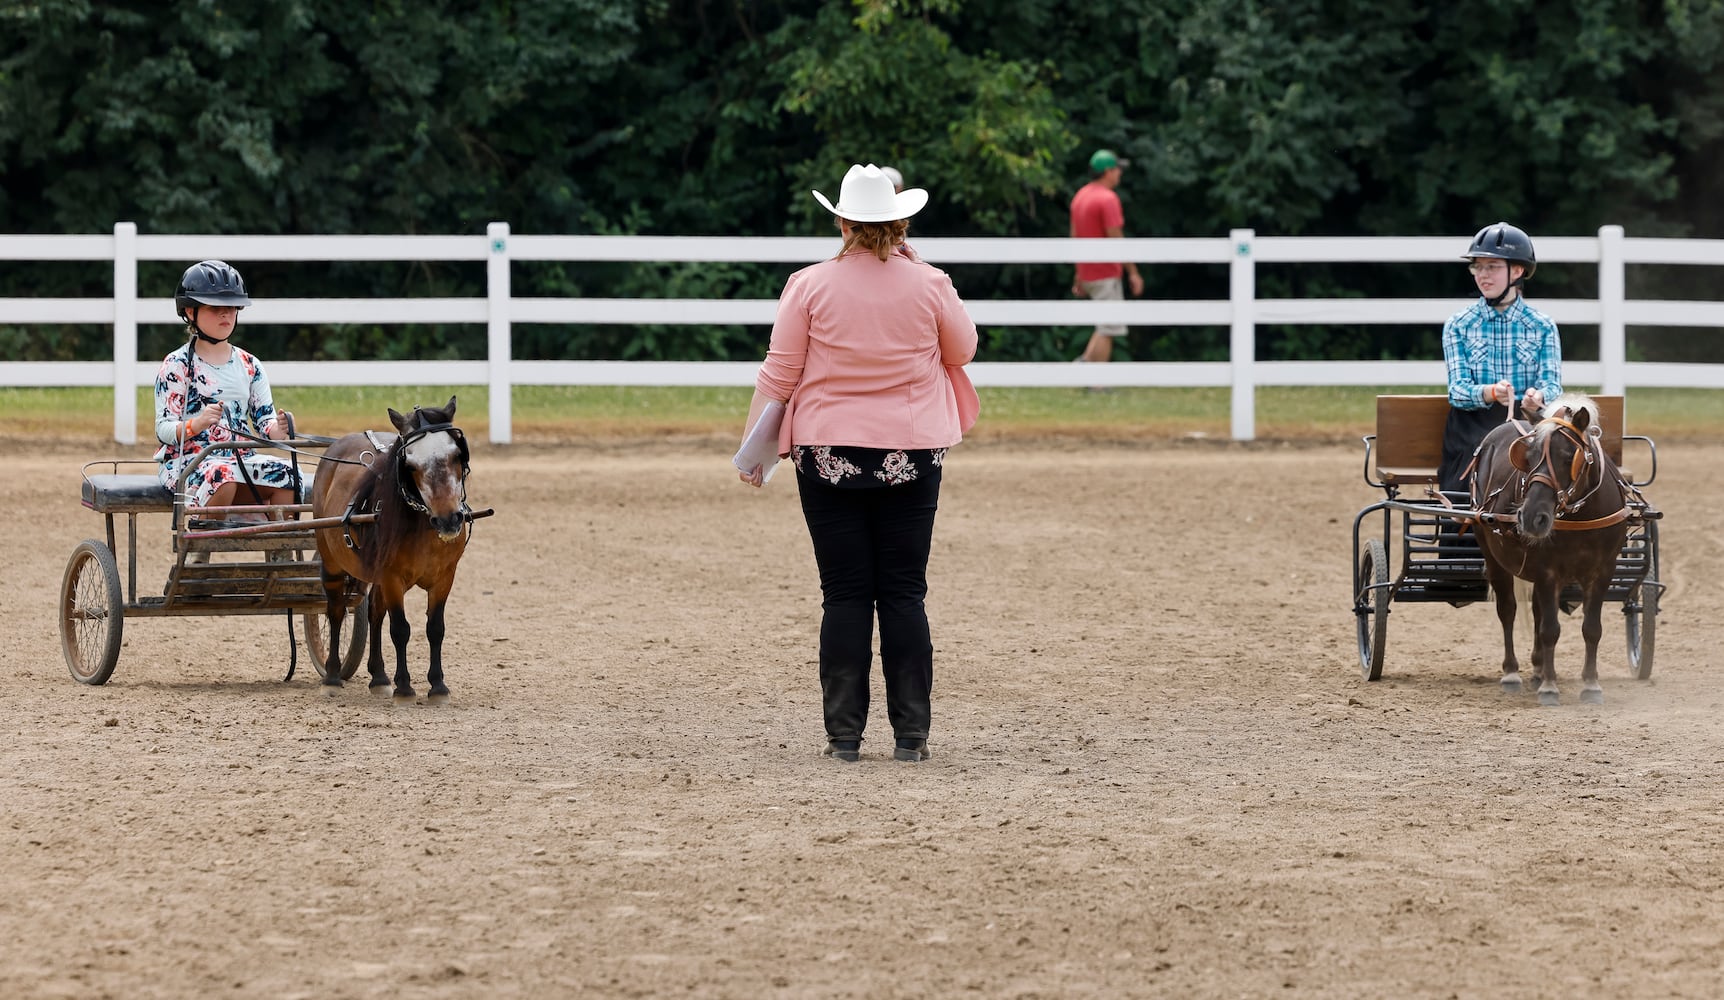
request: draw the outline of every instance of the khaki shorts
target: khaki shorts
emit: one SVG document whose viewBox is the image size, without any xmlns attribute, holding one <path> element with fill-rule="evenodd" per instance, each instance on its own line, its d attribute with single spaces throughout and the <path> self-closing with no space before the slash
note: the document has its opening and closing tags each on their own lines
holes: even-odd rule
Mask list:
<svg viewBox="0 0 1724 1000">
<path fill-rule="evenodd" d="M 1088 298 L 1095 301 L 1124 301 L 1123 285 L 1120 276 L 1100 280 L 1080 282 Z M 1094 328 L 1094 334 L 1099 336 L 1116 337 L 1125 336 L 1129 329 L 1124 325 L 1099 325 Z"/>
</svg>

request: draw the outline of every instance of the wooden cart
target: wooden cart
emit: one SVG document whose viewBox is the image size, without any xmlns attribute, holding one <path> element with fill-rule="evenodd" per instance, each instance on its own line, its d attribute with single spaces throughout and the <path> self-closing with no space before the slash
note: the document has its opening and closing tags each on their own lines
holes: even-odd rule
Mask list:
<svg viewBox="0 0 1724 1000">
<path fill-rule="evenodd" d="M 128 618 L 285 614 L 302 618 L 307 655 L 320 676 L 325 672 L 328 655 L 325 622 L 326 600 L 313 530 L 323 522 L 309 519 L 310 504 L 213 508 L 186 507 L 185 497 L 160 484 L 154 462 L 118 459 L 91 462 L 83 469 L 82 504 L 105 517 L 106 538 L 85 540 L 75 548 L 66 567 L 60 595 L 60 623 L 63 652 L 73 679 L 96 686 L 108 682 L 119 660 L 125 623 Z M 145 514 L 170 515 L 173 560 L 161 593 L 138 593 L 138 520 Z M 341 661 L 341 677 L 351 677 L 363 656 L 367 629 L 350 627 Z M 313 456 L 328 443 L 317 439 L 295 439 L 278 443 L 300 455 Z M 261 447 L 252 441 L 215 444 L 194 458 L 185 472 L 224 449 Z M 348 609 L 362 620 L 363 591 L 346 593 Z M 125 549 L 117 546 L 116 516 L 126 520 Z M 121 471 L 147 465 L 148 472 Z M 296 650 L 290 646 L 290 664 L 297 661 Z M 260 523 L 240 522 L 261 517 L 270 518 Z"/>
</svg>

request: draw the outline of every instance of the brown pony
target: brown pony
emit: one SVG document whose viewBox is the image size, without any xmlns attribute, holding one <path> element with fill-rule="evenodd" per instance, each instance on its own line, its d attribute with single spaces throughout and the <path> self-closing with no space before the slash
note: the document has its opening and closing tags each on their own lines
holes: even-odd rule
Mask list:
<svg viewBox="0 0 1724 1000">
<path fill-rule="evenodd" d="M 325 685 L 342 685 L 339 657 L 345 593 L 354 580 L 369 584 L 369 688 L 377 694 L 389 681 L 384 671 L 381 644 L 382 618 L 387 612 L 396 655 L 393 696 L 400 701 L 415 695 L 406 664 L 406 645 L 411 631 L 402 606 L 406 592 L 415 585 L 428 593 L 426 633 L 430 648 L 429 699 L 447 699 L 441 659 L 445 607 L 474 515 L 466 505 L 465 480 L 469 470 L 469 450 L 463 433 L 452 424 L 457 405 L 453 395 L 444 408 L 415 408 L 409 417 L 389 409 L 388 416 L 400 434 L 351 433 L 329 446 L 312 485 L 313 518 L 340 518 L 342 523 L 316 530 L 327 602 L 329 663 L 325 673 Z M 360 523 L 353 519 L 361 515 L 375 515 Z"/>
<path fill-rule="evenodd" d="M 1504 637 L 1503 687 L 1511 692 L 1520 690 L 1520 675 L 1512 638 L 1516 607 L 1512 586 L 1515 576 L 1533 583 L 1534 671 L 1541 706 L 1559 703 L 1553 652 L 1561 630 L 1558 614 L 1559 593 L 1567 582 L 1578 582 L 1583 594 L 1583 635 L 1586 648 L 1580 701 L 1601 704 L 1604 695 L 1597 679 L 1597 648 L 1602 632 L 1601 611 L 1627 532 L 1627 491 L 1618 469 L 1602 445 L 1597 403 L 1580 393 L 1567 393 L 1548 404 L 1543 419 L 1531 427 L 1513 421 L 1491 431 L 1477 450 L 1471 481 L 1473 507 L 1480 512 L 1479 538 L 1488 581 L 1495 595 Z"/>
</svg>

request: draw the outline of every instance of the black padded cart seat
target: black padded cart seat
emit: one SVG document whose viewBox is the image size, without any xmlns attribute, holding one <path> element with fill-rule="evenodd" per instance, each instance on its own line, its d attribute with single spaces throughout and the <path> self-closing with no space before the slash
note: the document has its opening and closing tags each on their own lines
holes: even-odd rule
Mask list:
<svg viewBox="0 0 1724 1000">
<path fill-rule="evenodd" d="M 154 475 L 134 474 L 94 474 L 85 477 L 82 487 L 82 502 L 84 506 L 100 513 L 172 512 L 175 494 Z"/>
</svg>

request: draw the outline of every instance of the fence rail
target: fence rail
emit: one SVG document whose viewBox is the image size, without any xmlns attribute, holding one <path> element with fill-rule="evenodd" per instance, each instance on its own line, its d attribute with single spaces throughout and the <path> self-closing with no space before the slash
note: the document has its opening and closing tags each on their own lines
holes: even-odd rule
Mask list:
<svg viewBox="0 0 1724 1000">
<path fill-rule="evenodd" d="M 176 324 L 172 299 L 137 297 L 137 262 L 221 258 L 233 261 L 486 261 L 487 295 L 469 298 L 261 299 L 246 312 L 246 323 L 486 324 L 487 356 L 481 360 L 270 362 L 271 381 L 278 385 L 488 385 L 492 442 L 512 439 L 512 388 L 517 385 L 751 386 L 757 365 L 745 362 L 522 361 L 511 357 L 514 324 L 771 324 L 774 300 L 546 298 L 512 296 L 509 274 L 513 261 L 610 261 L 812 263 L 834 252 L 830 238 L 512 236 L 508 223 L 491 223 L 485 236 L 244 236 L 140 235 L 133 223 L 118 223 L 112 235 L 0 236 L 0 261 L 112 261 L 113 298 L 0 298 L 0 324 L 76 323 L 113 325 L 112 362 L 0 362 L 0 386 L 112 386 L 116 442 L 136 443 L 136 387 L 152 384 L 158 362 L 137 360 L 138 323 Z M 1093 301 L 974 301 L 966 304 L 981 326 L 1210 326 L 1230 329 L 1230 354 L 1227 362 L 1132 362 L 1098 366 L 1040 363 L 976 363 L 969 368 L 978 386 L 1198 386 L 1231 388 L 1231 434 L 1240 441 L 1255 437 L 1254 389 L 1261 385 L 1442 384 L 1447 376 L 1442 361 L 1257 361 L 1256 326 L 1338 324 L 1437 325 L 1466 303 L 1465 299 L 1258 299 L 1254 269 L 1263 264 L 1455 262 L 1462 237 L 1257 237 L 1253 230 L 1233 230 L 1227 238 L 1091 240 L 1049 239 L 916 239 L 917 252 L 933 263 L 1069 264 L 1100 259 L 1156 264 L 1226 264 L 1230 275 L 1228 299 Z M 1625 281 L 1627 264 L 1724 266 L 1724 240 L 1627 238 L 1621 226 L 1604 226 L 1595 237 L 1541 238 L 1539 262 L 1595 264 L 1599 274 L 1597 299 L 1540 299 L 1538 305 L 1559 323 L 1599 326 L 1599 361 L 1566 363 L 1565 379 L 1621 395 L 1628 386 L 1724 388 L 1724 365 L 1626 362 L 1626 326 L 1724 327 L 1724 302 L 1628 299 Z"/>
</svg>

